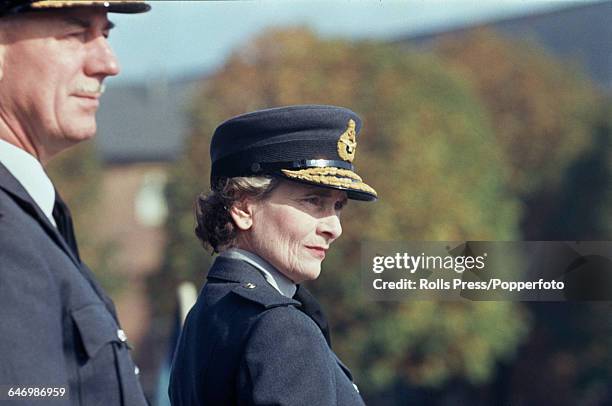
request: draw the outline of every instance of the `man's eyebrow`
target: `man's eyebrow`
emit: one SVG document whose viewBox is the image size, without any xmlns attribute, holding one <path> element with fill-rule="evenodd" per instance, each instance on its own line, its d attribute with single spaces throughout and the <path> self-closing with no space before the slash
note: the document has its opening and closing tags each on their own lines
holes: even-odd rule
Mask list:
<svg viewBox="0 0 612 406">
<path fill-rule="evenodd" d="M 82 28 L 90 28 L 92 24 L 91 21 L 85 20 L 77 17 L 71 16 L 67 16 L 62 19 L 69 25 L 74 25 L 78 26 Z M 105 30 L 109 30 L 114 29 L 115 25 L 112 21 L 108 20 L 104 28 Z"/>
</svg>

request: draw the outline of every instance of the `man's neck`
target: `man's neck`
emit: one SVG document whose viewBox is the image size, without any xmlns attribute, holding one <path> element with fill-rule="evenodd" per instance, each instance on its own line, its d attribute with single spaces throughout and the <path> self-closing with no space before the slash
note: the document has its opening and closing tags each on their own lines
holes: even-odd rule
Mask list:
<svg viewBox="0 0 612 406">
<path fill-rule="evenodd" d="M 40 162 L 44 164 L 45 163 L 36 149 L 30 138 L 26 136 L 23 132 L 18 131 L 9 126 L 5 121 L 0 119 L 0 139 L 9 143 L 16 147 L 21 149 L 33 156 Z M 18 135 L 21 133 L 23 135 Z"/>
</svg>

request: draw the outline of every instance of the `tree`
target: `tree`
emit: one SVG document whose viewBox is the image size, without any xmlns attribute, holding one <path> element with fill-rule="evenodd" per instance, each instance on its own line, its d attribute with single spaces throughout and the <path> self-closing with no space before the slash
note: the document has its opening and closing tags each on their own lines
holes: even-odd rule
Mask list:
<svg viewBox="0 0 612 406">
<path fill-rule="evenodd" d="M 592 85 L 578 65 L 551 57 L 538 43 L 506 39 L 490 29 L 474 29 L 462 35 L 441 37 L 434 50 L 470 81 L 491 116 L 496 138 L 511 168 L 509 186 L 511 191 L 524 197 L 537 190 L 552 190 L 561 181 L 563 172 L 571 162 L 591 145 L 590 125 L 593 121 L 599 100 Z"/>
<path fill-rule="evenodd" d="M 534 326 L 524 350 L 520 353 L 512 375 L 515 387 L 513 397 L 529 403 L 578 404 L 608 404 L 612 399 L 612 388 L 609 384 L 612 380 L 612 324 L 609 320 L 612 308 L 609 302 L 569 302 L 565 303 L 534 303 L 530 306 L 534 319 Z M 544 227 L 544 234 L 560 240 L 594 240 L 609 241 L 612 234 L 612 116 L 612 105 L 609 100 L 603 103 L 602 113 L 592 125 L 594 144 L 569 165 L 555 199 L 557 203 Z M 528 377 L 546 375 L 541 384 L 535 386 Z M 599 268 L 598 272 L 611 272 L 609 256 L 606 266 Z M 591 286 L 593 291 L 603 287 Z"/>
<path fill-rule="evenodd" d="M 609 100 L 604 100 L 576 65 L 550 57 L 538 44 L 506 40 L 490 30 L 474 30 L 465 35 L 443 38 L 438 42 L 436 51 L 471 81 L 492 117 L 496 136 L 512 168 L 509 189 L 521 197 L 525 204 L 522 232 L 524 240 L 609 240 L 611 228 L 610 202 L 612 180 Z M 609 349 L 612 326 L 608 321 L 611 307 L 605 303 L 530 303 L 532 329 L 514 364 L 501 378 L 508 394 L 503 402 L 535 404 L 603 404 L 611 402 L 612 390 L 609 385 L 612 375 Z"/>
</svg>

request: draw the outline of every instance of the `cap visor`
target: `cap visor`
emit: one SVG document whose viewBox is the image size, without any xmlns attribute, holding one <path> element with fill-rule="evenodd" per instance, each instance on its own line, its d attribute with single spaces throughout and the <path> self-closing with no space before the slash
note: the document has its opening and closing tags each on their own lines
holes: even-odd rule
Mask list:
<svg viewBox="0 0 612 406">
<path fill-rule="evenodd" d="M 133 0 L 109 0 L 105 1 L 87 0 L 75 0 L 71 1 L 53 0 L 42 0 L 40 1 L 35 1 L 29 5 L 30 8 L 35 10 L 80 7 L 100 7 L 105 9 L 110 12 L 123 13 L 142 13 L 150 10 L 151 6 L 143 1 Z"/>
<path fill-rule="evenodd" d="M 332 167 L 316 167 L 297 170 L 290 170 L 282 169 L 281 173 L 288 179 L 323 187 L 331 188 L 346 191 L 349 198 L 357 200 L 370 201 L 377 200 L 377 192 L 370 186 L 363 182 L 362 178 L 351 170 Z"/>
</svg>

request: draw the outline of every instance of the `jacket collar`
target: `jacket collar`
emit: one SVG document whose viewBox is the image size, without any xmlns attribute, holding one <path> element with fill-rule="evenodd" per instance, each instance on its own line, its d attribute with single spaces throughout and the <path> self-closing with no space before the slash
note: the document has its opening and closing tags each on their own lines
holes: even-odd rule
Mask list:
<svg viewBox="0 0 612 406">
<path fill-rule="evenodd" d="M 302 306 L 299 301 L 284 296 L 271 285 L 266 280 L 260 271 L 253 265 L 245 261 L 237 259 L 220 256 L 215 259 L 207 277 L 209 281 L 220 280 L 237 284 L 232 290 L 235 293 L 250 300 L 261 304 L 268 308 L 286 305 Z"/>
<path fill-rule="evenodd" d="M 297 284 L 297 291 L 293 299 L 284 296 L 268 283 L 256 267 L 245 261 L 221 256 L 216 258 L 208 274 L 208 280 L 220 280 L 237 284 L 232 291 L 246 299 L 260 304 L 267 308 L 294 305 L 302 312 L 312 319 L 321 331 L 327 343 L 331 348 L 331 340 L 328 322 L 320 305 L 308 290 L 303 286 Z"/>
<path fill-rule="evenodd" d="M 20 183 L 2 163 L 0 163 L 0 188 L 12 197 L 23 210 L 37 220 L 54 242 L 60 246 L 78 267 L 81 263 L 75 256 L 55 227 L 51 223 L 47 217 L 38 206 Z"/>
<path fill-rule="evenodd" d="M 5 167 L 16 179 L 51 222 L 54 225 L 52 213 L 54 207 L 55 191 L 52 183 L 42 164 L 38 160 L 37 158 L 24 150 L 0 138 L 0 161 Z"/>
<path fill-rule="evenodd" d="M 249 251 L 237 248 L 231 248 L 224 251 L 219 255 L 222 257 L 226 257 L 244 261 L 251 264 L 259 270 L 269 284 L 286 297 L 293 298 L 297 288 L 295 283 L 279 271 L 273 266 L 261 257 Z"/>
</svg>

